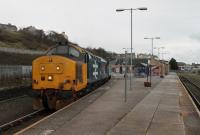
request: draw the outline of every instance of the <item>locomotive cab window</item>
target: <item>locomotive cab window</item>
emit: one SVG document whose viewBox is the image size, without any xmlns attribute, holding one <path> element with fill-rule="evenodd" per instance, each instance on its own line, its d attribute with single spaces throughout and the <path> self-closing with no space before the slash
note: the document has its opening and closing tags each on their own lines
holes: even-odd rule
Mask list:
<svg viewBox="0 0 200 135">
<path fill-rule="evenodd" d="M 68 54 L 68 46 L 60 45 L 56 47 L 49 51 L 48 54 L 55 55 L 60 55 L 67 56 Z"/>
<path fill-rule="evenodd" d="M 64 45 L 60 45 L 56 46 L 55 48 L 53 48 L 46 53 L 49 55 L 59 55 L 70 58 L 74 60 L 80 61 L 84 62 L 84 54 L 86 53 L 81 53 L 79 50 L 72 46 Z"/>
<path fill-rule="evenodd" d="M 67 55 L 68 51 L 68 46 L 57 46 L 55 52 L 55 54 L 62 55 Z"/>
</svg>

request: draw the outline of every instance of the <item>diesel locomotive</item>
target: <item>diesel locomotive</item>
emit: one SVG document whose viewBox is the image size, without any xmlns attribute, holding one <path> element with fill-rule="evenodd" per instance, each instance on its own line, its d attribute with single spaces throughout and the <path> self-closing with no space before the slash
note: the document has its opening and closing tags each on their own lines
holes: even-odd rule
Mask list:
<svg viewBox="0 0 200 135">
<path fill-rule="evenodd" d="M 77 45 L 70 42 L 66 42 L 64 43 L 60 43 L 54 47 L 48 50 L 47 54 L 36 59 L 32 63 L 32 87 L 34 94 L 34 99 L 33 108 L 38 109 L 44 107 L 50 109 L 54 109 L 56 110 L 62 107 L 65 101 L 67 102 L 69 98 L 76 99 L 78 95 L 91 91 L 92 87 L 99 85 L 105 82 L 110 79 L 109 68 L 109 63 L 104 59 L 91 53 Z"/>
</svg>

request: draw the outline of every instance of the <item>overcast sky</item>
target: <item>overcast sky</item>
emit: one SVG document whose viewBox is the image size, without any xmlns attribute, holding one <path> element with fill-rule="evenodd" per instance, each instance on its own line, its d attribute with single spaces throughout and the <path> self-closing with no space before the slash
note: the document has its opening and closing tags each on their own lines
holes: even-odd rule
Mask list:
<svg viewBox="0 0 200 135">
<path fill-rule="evenodd" d="M 124 47 L 130 48 L 130 11 L 122 12 L 116 12 L 116 8 L 130 8 L 147 7 L 148 11 L 133 11 L 133 51 L 137 53 L 150 53 L 151 49 L 151 44 L 150 40 L 144 40 L 144 37 L 152 37 L 159 36 L 161 40 L 155 40 L 154 45 L 156 47 L 164 46 L 166 54 L 164 55 L 166 60 L 173 57 L 178 61 L 182 61 L 190 63 L 192 62 L 196 62 L 200 63 L 200 0 L 1 0 L 0 3 L 1 6 L 0 11 L 0 23 L 11 23 L 20 27 L 23 27 L 31 25 L 37 28 L 47 30 L 54 30 L 58 32 L 61 32 L 65 31 L 71 41 L 78 43 L 81 47 L 102 47 L 109 51 L 121 53 Z M 157 50 L 153 51 L 157 54 Z"/>
</svg>

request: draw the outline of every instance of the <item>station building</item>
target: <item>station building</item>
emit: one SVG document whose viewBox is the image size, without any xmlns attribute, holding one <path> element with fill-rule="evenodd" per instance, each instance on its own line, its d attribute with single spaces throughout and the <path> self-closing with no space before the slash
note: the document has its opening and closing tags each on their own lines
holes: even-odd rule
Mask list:
<svg viewBox="0 0 200 135">
<path fill-rule="evenodd" d="M 131 66 L 131 58 L 129 57 L 125 59 L 123 58 L 119 58 L 110 62 L 111 68 L 112 73 L 116 73 L 123 74 L 125 73 L 125 69 L 127 68 L 127 73 L 130 73 L 131 69 L 132 68 L 134 75 L 137 77 L 144 77 L 148 75 L 146 74 L 149 74 L 150 65 L 151 67 L 151 72 L 153 76 L 160 76 L 162 77 L 168 74 L 169 72 L 169 65 L 168 61 L 161 60 L 154 58 L 133 58 L 132 63 L 132 67 Z"/>
</svg>

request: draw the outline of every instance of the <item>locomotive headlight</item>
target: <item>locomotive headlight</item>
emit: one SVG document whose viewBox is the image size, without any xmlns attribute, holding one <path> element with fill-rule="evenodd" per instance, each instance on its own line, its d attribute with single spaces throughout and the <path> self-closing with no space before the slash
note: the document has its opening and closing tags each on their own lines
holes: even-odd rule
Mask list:
<svg viewBox="0 0 200 135">
<path fill-rule="evenodd" d="M 48 81 L 52 81 L 53 80 L 53 76 L 49 75 L 48 77 Z"/>
<path fill-rule="evenodd" d="M 45 69 L 44 65 L 43 67 L 42 65 L 41 70 L 44 71 Z"/>
<path fill-rule="evenodd" d="M 57 65 L 56 70 L 60 70 L 60 67 L 58 66 Z"/>
</svg>

